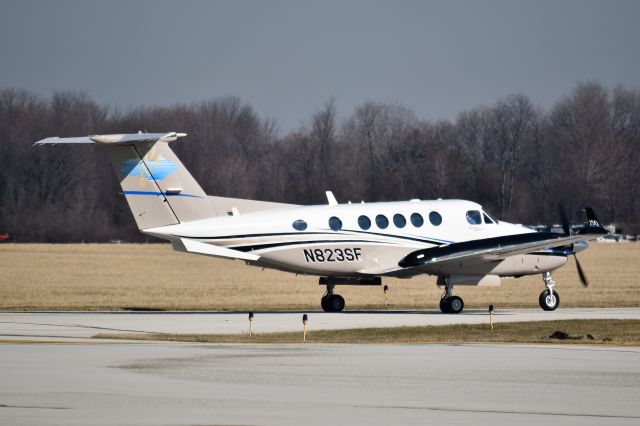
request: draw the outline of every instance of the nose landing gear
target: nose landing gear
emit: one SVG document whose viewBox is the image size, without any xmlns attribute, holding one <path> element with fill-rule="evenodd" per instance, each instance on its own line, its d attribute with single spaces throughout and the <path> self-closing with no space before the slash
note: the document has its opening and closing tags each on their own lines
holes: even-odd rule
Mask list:
<svg viewBox="0 0 640 426">
<path fill-rule="evenodd" d="M 539 304 L 542 309 L 546 311 L 553 311 L 559 306 L 560 300 L 559 296 L 557 292 L 553 290 L 555 283 L 552 278 L 550 272 L 545 272 L 543 275 L 543 279 L 546 289 L 540 294 L 539 299 Z"/>
</svg>

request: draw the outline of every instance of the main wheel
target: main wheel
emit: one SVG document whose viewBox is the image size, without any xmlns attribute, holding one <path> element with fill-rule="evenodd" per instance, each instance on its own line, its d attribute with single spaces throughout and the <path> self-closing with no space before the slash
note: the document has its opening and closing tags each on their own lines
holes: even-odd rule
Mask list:
<svg viewBox="0 0 640 426">
<path fill-rule="evenodd" d="M 329 300 L 329 304 L 332 312 L 340 312 L 344 310 L 345 306 L 345 301 L 343 297 L 337 294 L 333 294 Z"/>
<path fill-rule="evenodd" d="M 330 312 L 330 309 L 328 301 L 329 296 L 323 296 L 321 300 L 321 306 L 324 312 Z"/>
<path fill-rule="evenodd" d="M 440 309 L 442 313 L 449 313 L 448 308 L 447 301 L 446 303 L 446 298 L 441 298 L 439 304 Z"/>
<path fill-rule="evenodd" d="M 326 312 L 340 312 L 344 309 L 345 305 L 345 301 L 343 297 L 337 294 L 327 295 L 321 299 L 321 303 L 322 309 Z"/>
<path fill-rule="evenodd" d="M 553 311 L 559 306 L 560 300 L 558 293 L 555 291 L 550 292 L 549 290 L 544 290 L 539 297 L 539 304 L 542 309 L 546 311 Z"/>
<path fill-rule="evenodd" d="M 464 305 L 463 299 L 458 296 L 450 296 L 452 297 L 447 297 L 440 300 L 440 308 L 443 313 L 447 313 L 458 314 L 463 311 Z"/>
<path fill-rule="evenodd" d="M 464 307 L 464 303 L 462 298 L 458 296 L 451 296 L 447 301 L 448 313 L 458 314 L 462 311 Z"/>
</svg>

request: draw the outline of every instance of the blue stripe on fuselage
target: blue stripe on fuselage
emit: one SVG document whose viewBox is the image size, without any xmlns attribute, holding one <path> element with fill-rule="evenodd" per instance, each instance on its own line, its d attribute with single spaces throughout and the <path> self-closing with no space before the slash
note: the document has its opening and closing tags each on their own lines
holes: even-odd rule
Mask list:
<svg viewBox="0 0 640 426">
<path fill-rule="evenodd" d="M 154 195 L 175 196 L 188 197 L 201 198 L 201 197 L 194 195 L 190 194 L 172 193 L 168 193 L 153 191 L 123 191 L 123 194 L 128 195 Z"/>
</svg>

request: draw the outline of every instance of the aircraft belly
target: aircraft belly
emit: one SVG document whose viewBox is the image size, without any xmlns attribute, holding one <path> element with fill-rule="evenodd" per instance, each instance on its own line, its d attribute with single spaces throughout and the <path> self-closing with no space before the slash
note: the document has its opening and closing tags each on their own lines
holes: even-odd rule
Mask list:
<svg viewBox="0 0 640 426">
<path fill-rule="evenodd" d="M 409 253 L 416 250 L 416 247 L 395 244 L 352 242 L 342 243 L 322 243 L 281 247 L 258 251 L 254 252 L 260 255 L 263 262 L 281 266 L 299 273 L 310 274 L 322 276 L 353 276 L 361 274 L 374 275 L 383 274 L 389 271 L 398 269 L 397 262 Z"/>
</svg>

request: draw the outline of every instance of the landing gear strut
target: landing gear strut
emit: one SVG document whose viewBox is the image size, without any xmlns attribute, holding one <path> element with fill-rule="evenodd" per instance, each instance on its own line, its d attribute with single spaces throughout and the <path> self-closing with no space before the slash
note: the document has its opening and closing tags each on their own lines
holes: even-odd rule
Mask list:
<svg viewBox="0 0 640 426">
<path fill-rule="evenodd" d="M 335 284 L 327 283 L 326 287 L 327 291 L 321 300 L 321 305 L 322 309 L 326 312 L 340 312 L 344 309 L 345 305 L 345 301 L 343 297 L 333 292 Z"/>
<path fill-rule="evenodd" d="M 453 285 L 449 283 L 449 279 L 443 278 L 445 289 L 445 291 L 442 296 L 439 305 L 440 309 L 443 313 L 447 313 L 458 314 L 462 311 L 464 307 L 464 303 L 462 298 L 458 296 L 454 296 L 452 292 L 453 288 Z"/>
<path fill-rule="evenodd" d="M 553 290 L 555 283 L 552 278 L 550 272 L 545 272 L 543 275 L 543 279 L 546 289 L 540 294 L 539 299 L 539 304 L 542 309 L 546 311 L 553 311 L 559 306 L 560 300 L 559 296 L 557 292 Z"/>
</svg>

